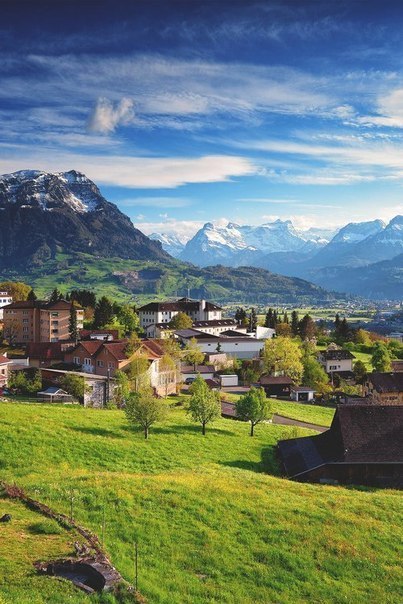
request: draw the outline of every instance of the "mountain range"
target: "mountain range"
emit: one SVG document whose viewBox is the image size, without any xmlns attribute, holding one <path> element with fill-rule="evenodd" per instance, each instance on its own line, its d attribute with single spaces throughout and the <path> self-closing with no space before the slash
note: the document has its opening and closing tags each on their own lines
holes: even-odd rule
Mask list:
<svg viewBox="0 0 403 604">
<path fill-rule="evenodd" d="M 185 295 L 189 289 L 194 296 L 212 297 L 219 301 L 277 303 L 311 303 L 338 298 L 320 287 L 302 279 L 274 274 L 263 268 L 233 268 L 221 266 L 201 268 L 171 257 L 163 248 L 160 241 L 148 237 L 134 227 L 130 220 L 115 205 L 104 198 L 95 184 L 83 174 L 74 170 L 54 174 L 36 170 L 26 170 L 0 176 L 0 280 L 21 279 L 33 286 L 40 296 L 56 286 L 63 289 L 91 288 L 98 294 L 106 294 L 125 300 L 128 296 Z M 278 249 L 284 249 L 281 239 L 281 228 L 288 230 L 290 239 L 295 239 L 295 250 L 300 244 L 291 224 L 283 226 L 279 225 L 264 225 L 260 230 L 229 225 L 228 231 L 240 232 L 247 242 L 242 249 L 245 253 L 253 255 L 257 249 L 257 242 L 263 246 L 266 232 L 276 233 Z M 172 239 L 165 244 L 179 244 Z M 315 244 L 305 241 L 309 249 Z"/>
<path fill-rule="evenodd" d="M 176 240 L 175 250 L 170 249 L 170 253 L 185 261 L 202 266 L 219 263 L 231 267 L 249 265 L 270 270 L 282 274 L 306 279 L 328 289 L 359 294 L 371 298 L 402 298 L 402 274 L 399 268 L 399 257 L 403 252 L 403 216 L 396 216 L 387 224 L 380 220 L 348 224 L 335 231 L 313 228 L 306 231 L 297 230 L 289 220 L 266 223 L 259 226 L 242 226 L 231 223 L 221 227 L 208 222 L 181 248 Z M 153 235 L 160 241 L 164 249 L 169 250 L 162 236 Z M 385 286 L 378 280 L 382 277 Z M 358 292 L 356 285 L 359 281 L 360 285 Z"/>
</svg>

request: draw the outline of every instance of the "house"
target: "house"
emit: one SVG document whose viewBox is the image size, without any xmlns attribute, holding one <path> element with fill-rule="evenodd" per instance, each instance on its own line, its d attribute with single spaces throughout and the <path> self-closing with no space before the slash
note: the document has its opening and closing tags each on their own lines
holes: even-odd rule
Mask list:
<svg viewBox="0 0 403 604">
<path fill-rule="evenodd" d="M 8 292 L 4 291 L 0 291 L 0 321 L 4 320 L 3 319 L 3 308 L 13 302 L 13 298 L 12 297 Z"/>
<path fill-rule="evenodd" d="M 105 377 L 113 377 L 117 370 L 127 371 L 138 356 L 146 357 L 149 362 L 149 367 L 147 371 L 151 385 L 157 394 L 170 394 L 176 392 L 176 370 L 170 369 L 165 370 L 159 366 L 164 352 L 158 343 L 152 340 L 145 340 L 139 341 L 139 348 L 128 354 L 128 340 L 109 341 L 91 340 L 83 340 L 78 343 L 76 347 L 65 354 L 64 360 L 68 363 L 74 363 L 82 372 Z"/>
<path fill-rule="evenodd" d="M 258 358 L 262 349 L 264 348 L 264 341 L 244 335 L 229 336 L 222 334 L 219 336 L 212 335 L 193 329 L 176 330 L 173 335 L 185 346 L 190 340 L 195 339 L 201 351 L 207 354 L 217 352 L 226 354 L 229 357 L 243 359 L 251 359 Z"/>
<path fill-rule="evenodd" d="M 335 484 L 357 484 L 380 487 L 403 488 L 403 406 L 393 406 L 358 404 L 350 405 L 346 404 L 338 407 L 329 430 L 314 436 L 283 440 L 278 443 L 278 451 L 283 471 L 291 479 L 303 482 L 317 482 Z"/>
<path fill-rule="evenodd" d="M 205 300 L 193 300 L 189 298 L 182 298 L 175 301 L 153 302 L 139 308 L 139 315 L 140 325 L 143 330 L 152 325 L 169 323 L 174 316 L 180 312 L 187 314 L 193 321 L 203 321 L 220 320 L 222 317 L 222 308 L 212 303 Z M 155 337 L 155 334 L 148 333 L 148 337 Z"/>
<path fill-rule="evenodd" d="M 73 308 L 77 318 L 77 329 L 83 328 L 84 310 L 65 300 L 59 300 L 53 303 L 36 300 L 34 301 L 20 301 L 11 303 L 3 308 L 4 336 L 11 344 L 23 344 L 43 342 L 56 342 L 70 339 L 69 327 L 70 315 Z"/>
<path fill-rule="evenodd" d="M 270 397 L 289 398 L 291 393 L 291 389 L 293 385 L 293 380 L 287 376 L 282 376 L 264 375 L 260 377 L 259 382 L 260 386 L 265 390 L 266 396 Z"/>
<path fill-rule="evenodd" d="M 8 357 L 0 354 L 0 388 L 5 387 L 7 386 L 9 371 L 10 359 L 6 358 Z"/>
<path fill-rule="evenodd" d="M 215 374 L 215 370 L 213 366 L 209 365 L 196 365 L 196 367 L 192 365 L 182 365 L 180 369 L 180 375 L 183 382 L 187 379 L 191 378 L 195 378 L 199 375 L 205 380 L 212 380 Z"/>
<path fill-rule="evenodd" d="M 106 406 L 109 400 L 113 397 L 113 393 L 115 388 L 115 380 L 109 377 L 99 376 L 77 371 L 70 371 L 47 368 L 40 368 L 43 387 L 45 388 L 44 393 L 49 388 L 55 387 L 59 389 L 62 378 L 66 375 L 74 375 L 80 377 L 84 380 L 84 406 L 87 407 L 101 408 Z"/>
<path fill-rule="evenodd" d="M 96 340 L 111 341 L 119 339 L 119 331 L 116 329 L 91 330 L 90 330 L 82 329 L 80 332 L 80 340 Z"/>
<path fill-rule="evenodd" d="M 367 375 L 366 379 L 363 386 L 363 390 L 364 396 L 370 396 L 376 403 L 384 405 L 403 405 L 403 372 L 374 372 Z"/>
<path fill-rule="evenodd" d="M 329 350 L 319 352 L 318 356 L 318 360 L 328 374 L 337 373 L 340 377 L 349 378 L 353 373 L 353 361 L 355 357 L 350 351 L 342 349 L 327 349 Z"/>
<path fill-rule="evenodd" d="M 309 387 L 303 386 L 291 386 L 290 398 L 296 402 L 309 402 L 314 400 L 315 389 Z"/>
<path fill-rule="evenodd" d="M 58 342 L 49 342 L 29 343 L 26 347 L 26 355 L 29 360 L 29 365 L 32 367 L 48 367 L 64 361 L 64 357 L 66 352 L 75 346 L 74 342 L 68 341 L 60 341 Z"/>
<path fill-rule="evenodd" d="M 403 372 L 403 360 L 392 360 L 391 363 L 391 368 L 392 372 Z"/>
</svg>

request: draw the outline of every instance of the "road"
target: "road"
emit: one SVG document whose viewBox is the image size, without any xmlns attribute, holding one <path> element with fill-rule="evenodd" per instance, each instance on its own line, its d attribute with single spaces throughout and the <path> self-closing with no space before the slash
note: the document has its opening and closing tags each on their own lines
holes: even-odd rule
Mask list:
<svg viewBox="0 0 403 604">
<path fill-rule="evenodd" d="M 276 414 L 274 414 L 272 418 L 272 423 L 276 424 L 294 426 L 314 430 L 318 432 L 324 432 L 330 428 L 296 420 L 289 418 Z"/>
</svg>

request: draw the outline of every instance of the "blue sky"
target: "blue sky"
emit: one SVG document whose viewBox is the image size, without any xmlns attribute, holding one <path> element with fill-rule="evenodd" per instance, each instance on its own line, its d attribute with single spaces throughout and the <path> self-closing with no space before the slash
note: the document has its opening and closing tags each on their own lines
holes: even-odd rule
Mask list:
<svg viewBox="0 0 403 604">
<path fill-rule="evenodd" d="M 288 217 L 299 227 L 330 226 L 380 217 L 386 220 L 403 211 L 403 8 L 399 2 L 343 1 L 284 2 L 220 0 L 175 2 L 139 1 L 12 1 L 2 0 L 0 27 L 0 174 L 28 168 L 55 171 L 77 169 L 94 180 L 108 199 L 116 203 L 144 232 L 167 231 L 190 237 L 203 222 L 229 220 L 252 225 Z"/>
</svg>

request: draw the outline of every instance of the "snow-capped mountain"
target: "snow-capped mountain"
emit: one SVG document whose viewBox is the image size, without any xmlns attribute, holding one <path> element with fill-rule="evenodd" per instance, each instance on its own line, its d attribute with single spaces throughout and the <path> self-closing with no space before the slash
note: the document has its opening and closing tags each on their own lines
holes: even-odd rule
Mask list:
<svg viewBox="0 0 403 604">
<path fill-rule="evenodd" d="M 26 170 L 0 176 L 0 266 L 11 266 L 17 264 L 41 263 L 55 255 L 56 251 L 83 252 L 101 256 L 140 259 L 159 259 L 168 258 L 158 242 L 152 241 L 134 227 L 129 218 L 122 213 L 115 205 L 104 198 L 95 184 L 83 174 L 75 171 L 52 174 L 36 170 Z"/>
<path fill-rule="evenodd" d="M 173 234 L 163 233 L 158 233 L 156 232 L 149 235 L 149 238 L 153 240 L 158 241 L 161 243 L 163 249 L 172 256 L 176 258 L 179 256 L 184 249 L 186 244 L 186 240 L 184 241 L 180 239 L 177 235 Z"/>
<path fill-rule="evenodd" d="M 376 234 L 382 231 L 386 225 L 382 220 L 367 221 L 369 222 L 351 223 L 347 224 L 345 227 L 341 228 L 331 241 L 331 244 L 341 243 L 346 244 L 355 244 L 366 239 L 368 237 Z"/>
<path fill-rule="evenodd" d="M 231 222 L 224 226 L 206 223 L 186 245 L 180 256 L 181 259 L 202 266 L 216 263 L 232 266 L 238 266 L 248 264 L 254 265 L 260 257 L 273 253 L 292 252 L 300 251 L 305 254 L 318 249 L 329 241 L 313 234 L 303 236 L 295 229 L 290 220 L 276 220 L 275 222 L 262 224 L 258 226 L 240 225 Z"/>
</svg>

